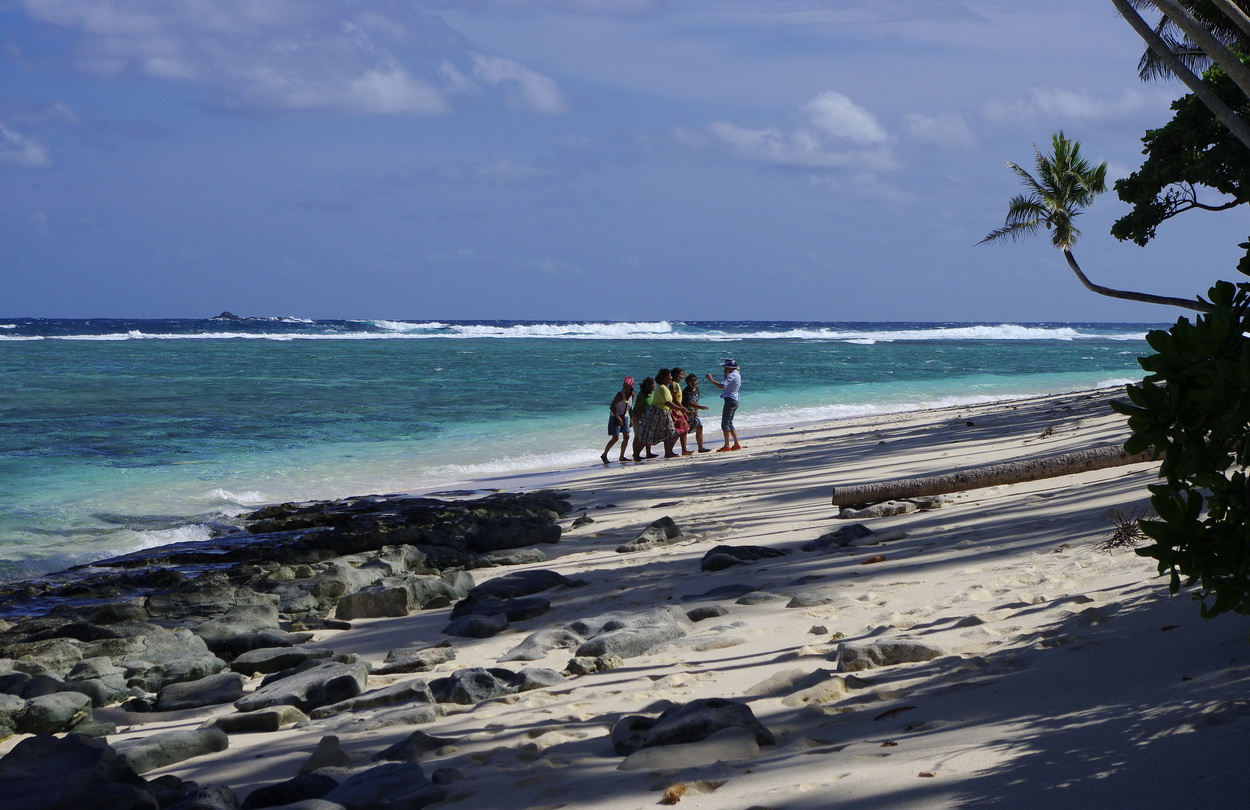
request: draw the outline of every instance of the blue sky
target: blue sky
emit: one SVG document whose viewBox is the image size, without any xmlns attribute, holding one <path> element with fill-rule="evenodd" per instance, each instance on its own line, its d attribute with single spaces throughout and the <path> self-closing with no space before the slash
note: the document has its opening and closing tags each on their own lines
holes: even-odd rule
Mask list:
<svg viewBox="0 0 1250 810">
<path fill-rule="evenodd" d="M 200 317 L 227 309 L 244 315 L 424 319 L 1171 321 L 1182 311 L 1106 299 L 1085 291 L 1044 237 L 1018 244 L 976 245 L 1001 219 L 1018 186 L 1004 161 L 1031 166 L 1034 148 L 1062 129 L 1117 178 L 1138 167 L 1144 130 L 1164 124 L 1180 84 L 1141 84 L 1135 67 L 1144 47 L 1107 1 L 954 0 L 447 0 L 0 0 L 0 314 L 9 317 Z M 1107 231 L 1127 207 L 1109 192 L 1084 217 L 1076 255 L 1092 280 L 1110 286 L 1190 297 L 1229 277 L 1247 233 L 1242 212 L 1193 213 L 1166 224 L 1147 249 L 1115 241 Z"/>
</svg>

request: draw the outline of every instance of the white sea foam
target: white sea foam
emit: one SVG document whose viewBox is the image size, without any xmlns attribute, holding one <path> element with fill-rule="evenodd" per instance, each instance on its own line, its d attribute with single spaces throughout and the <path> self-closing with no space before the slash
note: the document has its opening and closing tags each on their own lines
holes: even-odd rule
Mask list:
<svg viewBox="0 0 1250 810">
<path fill-rule="evenodd" d="M 384 330 L 404 333 L 421 331 L 442 330 L 447 328 L 446 324 L 439 322 L 421 322 L 417 323 L 400 321 L 384 320 L 373 320 L 362 322 Z"/>
<path fill-rule="evenodd" d="M 258 491 L 249 491 L 237 493 L 221 488 L 212 490 L 211 497 L 219 502 L 232 506 L 253 508 L 271 502 L 270 498 Z"/>
<path fill-rule="evenodd" d="M 1078 326 L 998 324 L 964 325 L 917 325 L 911 328 L 842 328 L 836 325 L 787 328 L 782 324 L 767 328 L 733 331 L 666 321 L 650 322 L 610 322 L 507 324 L 460 324 L 435 321 L 412 322 L 388 320 L 355 321 L 373 327 L 373 331 L 256 332 L 226 331 L 179 333 L 151 333 L 133 329 L 125 333 L 48 336 L 53 339 L 94 341 L 141 340 L 223 340 L 230 339 L 283 341 L 306 340 L 449 339 L 493 338 L 498 339 L 654 340 L 702 341 L 787 340 L 831 341 L 860 345 L 904 341 L 981 341 L 1088 340 L 1137 341 L 1144 338 L 1144 331 L 1113 332 L 1084 330 Z M 273 321 L 313 325 L 313 320 L 277 317 Z M 41 339 L 32 337 L 0 336 L 0 339 Z"/>
<path fill-rule="evenodd" d="M 211 539 L 213 533 L 208 526 L 197 524 L 190 524 L 172 528 L 146 531 L 127 530 L 121 533 L 119 538 L 124 548 L 123 553 L 177 543 L 200 542 Z"/>
<path fill-rule="evenodd" d="M 624 339 L 676 337 L 672 324 L 666 321 L 656 322 L 544 323 L 534 324 L 517 324 L 506 326 L 476 325 L 450 325 L 453 335 L 461 337 L 521 338 Z M 707 338 L 706 333 L 699 333 L 698 337 Z"/>
</svg>

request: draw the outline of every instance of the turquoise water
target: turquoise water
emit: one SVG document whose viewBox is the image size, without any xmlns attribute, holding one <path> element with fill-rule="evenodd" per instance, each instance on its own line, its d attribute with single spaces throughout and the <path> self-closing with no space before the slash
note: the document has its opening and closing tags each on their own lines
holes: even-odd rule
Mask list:
<svg viewBox="0 0 1250 810">
<path fill-rule="evenodd" d="M 1147 351 L 1144 324 L 531 323 L 260 320 L 0 320 L 0 370 L 7 390 L 0 404 L 0 579 L 13 578 L 162 543 L 208 537 L 217 525 L 259 504 L 380 492 L 424 492 L 469 486 L 480 479 L 596 464 L 606 438 L 607 406 L 625 374 L 641 379 L 668 365 L 716 375 L 725 356 L 738 358 L 745 380 L 738 426 L 743 435 L 848 416 L 1093 388 L 1140 378 L 1136 357 Z M 717 407 L 716 388 L 704 383 L 704 403 Z"/>
</svg>

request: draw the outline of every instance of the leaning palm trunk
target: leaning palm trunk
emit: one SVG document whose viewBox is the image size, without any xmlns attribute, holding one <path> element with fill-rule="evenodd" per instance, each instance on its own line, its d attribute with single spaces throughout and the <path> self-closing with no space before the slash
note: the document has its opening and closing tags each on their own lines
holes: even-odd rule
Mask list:
<svg viewBox="0 0 1250 810">
<path fill-rule="evenodd" d="M 1112 0 L 1113 5 L 1158 58 L 1165 64 L 1170 72 L 1182 81 L 1229 130 L 1237 139 L 1250 149 L 1250 126 L 1234 111 L 1198 76 L 1181 63 L 1165 42 L 1137 12 L 1128 0 Z"/>
<path fill-rule="evenodd" d="M 1209 313 L 1214 308 L 1209 304 L 1197 299 L 1187 299 L 1128 291 L 1122 291 L 1096 284 L 1087 277 L 1077 263 L 1070 249 L 1066 248 L 1062 251 L 1069 266 L 1084 286 L 1091 291 L 1101 295 L 1126 300 L 1147 303 L 1181 307 L 1200 312 Z"/>
<path fill-rule="evenodd" d="M 833 487 L 832 504 L 840 507 L 876 503 L 891 500 L 938 495 L 980 488 L 1020 483 L 1124 465 L 1151 461 L 1154 457 L 1152 451 L 1128 455 L 1120 445 L 1109 445 L 1059 455 L 985 466 L 949 473 L 870 484 Z"/>
</svg>

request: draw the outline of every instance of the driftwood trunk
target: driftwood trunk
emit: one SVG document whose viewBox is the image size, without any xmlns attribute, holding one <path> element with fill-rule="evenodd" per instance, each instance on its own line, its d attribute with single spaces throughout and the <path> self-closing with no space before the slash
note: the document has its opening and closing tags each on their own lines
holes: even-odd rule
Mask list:
<svg viewBox="0 0 1250 810">
<path fill-rule="evenodd" d="M 1116 444 L 1052 456 L 972 468 L 950 473 L 860 485 L 834 486 L 831 503 L 838 507 L 877 503 L 890 500 L 937 495 L 979 488 L 1019 483 L 1124 465 L 1152 461 L 1152 451 L 1131 455 Z"/>
</svg>

